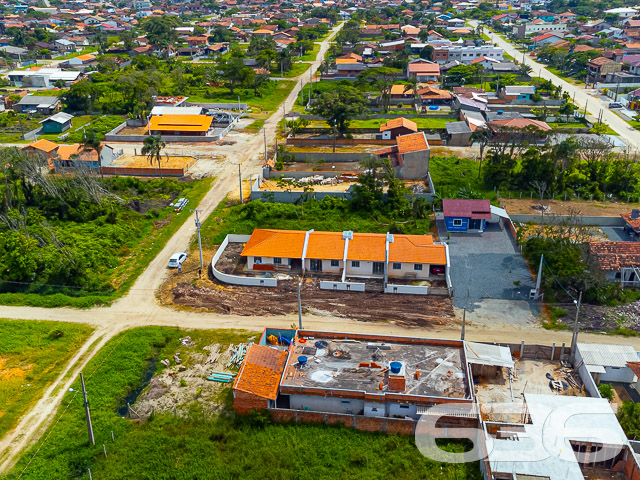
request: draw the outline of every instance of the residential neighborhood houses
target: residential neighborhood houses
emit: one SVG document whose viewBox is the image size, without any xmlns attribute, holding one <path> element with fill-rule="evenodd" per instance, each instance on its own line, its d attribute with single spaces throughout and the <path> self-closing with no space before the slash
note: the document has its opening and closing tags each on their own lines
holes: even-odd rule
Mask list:
<svg viewBox="0 0 640 480">
<path fill-rule="evenodd" d="M 294 478 L 593 479 L 638 480 L 640 470 L 640 4 L 547 0 L 389 2 L 378 0 L 307 2 L 209 1 L 29 2 L 0 6 L 0 478 Z"/>
</svg>

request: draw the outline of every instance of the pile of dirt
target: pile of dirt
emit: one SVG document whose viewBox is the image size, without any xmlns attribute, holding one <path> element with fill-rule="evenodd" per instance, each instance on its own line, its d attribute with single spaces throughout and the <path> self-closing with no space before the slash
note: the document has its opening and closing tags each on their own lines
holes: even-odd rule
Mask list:
<svg viewBox="0 0 640 480">
<path fill-rule="evenodd" d="M 613 307 L 584 304 L 581 306 L 581 310 L 579 318 L 580 331 L 603 332 L 615 330 L 619 328 L 623 328 L 640 333 L 640 301 L 634 302 Z M 569 313 L 557 321 L 566 325 L 569 329 L 573 328 L 575 317 L 575 306 L 572 304 L 558 305 Z"/>
<path fill-rule="evenodd" d="M 392 322 L 401 326 L 416 327 L 443 326 L 453 323 L 455 319 L 452 303 L 449 297 L 437 295 L 394 295 L 371 291 L 361 292 L 344 292 L 328 290 L 320 290 L 318 279 L 307 279 L 302 286 L 301 292 L 303 312 L 319 315 L 350 318 L 362 321 L 381 322 Z M 187 283 L 178 283 L 171 290 L 174 303 L 179 305 L 200 308 L 220 313 L 247 316 L 284 315 L 297 313 L 297 286 L 295 281 L 279 280 L 277 288 L 265 288 L 234 286 L 214 281 L 212 287 L 200 287 Z"/>
</svg>

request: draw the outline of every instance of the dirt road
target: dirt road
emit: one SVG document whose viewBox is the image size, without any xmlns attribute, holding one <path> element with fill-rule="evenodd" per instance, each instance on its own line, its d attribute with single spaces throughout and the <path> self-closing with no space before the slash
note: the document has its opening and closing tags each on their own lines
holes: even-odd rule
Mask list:
<svg viewBox="0 0 640 480">
<path fill-rule="evenodd" d="M 69 309 L 43 309 L 24 307 L 2 307 L 2 316 L 6 318 L 39 319 L 57 318 L 62 321 L 86 323 L 96 326 L 96 330 L 72 358 L 36 404 L 0 442 L 0 474 L 10 471 L 22 452 L 37 440 L 51 423 L 64 395 L 91 358 L 114 336 L 120 331 L 137 326 L 150 325 L 166 325 L 199 328 L 247 328 L 260 331 L 265 325 L 263 317 L 256 317 L 256 323 L 243 326 L 229 318 L 221 322 L 215 317 L 202 318 L 199 314 L 176 315 L 175 311 L 159 307 L 155 300 L 155 292 L 166 278 L 166 261 L 173 252 L 186 250 L 195 231 L 193 212 L 190 217 L 168 242 L 159 254 L 139 277 L 127 295 L 117 301 L 110 308 L 96 308 L 89 311 L 80 311 Z M 206 219 L 227 194 L 237 186 L 237 169 L 233 163 L 240 163 L 244 177 L 257 173 L 263 162 L 263 133 L 246 136 L 232 145 L 209 147 L 176 144 L 170 147 L 171 152 L 188 151 L 192 154 L 226 155 L 227 163 L 222 172 L 216 172 L 218 179 L 197 207 L 202 220 Z M 343 27 L 340 23 L 326 40 L 321 43 L 320 52 L 309 70 L 314 72 L 321 63 L 333 37 Z M 296 85 L 283 104 L 287 108 L 293 105 L 301 88 L 308 82 L 310 76 L 306 73 L 297 79 Z M 275 114 L 265 122 L 266 139 L 275 138 L 279 115 Z M 125 145 L 128 152 L 140 146 Z"/>
</svg>

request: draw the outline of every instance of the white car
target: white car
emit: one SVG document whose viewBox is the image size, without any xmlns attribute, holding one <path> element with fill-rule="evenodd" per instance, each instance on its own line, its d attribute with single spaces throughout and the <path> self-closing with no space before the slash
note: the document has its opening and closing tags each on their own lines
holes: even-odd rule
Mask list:
<svg viewBox="0 0 640 480">
<path fill-rule="evenodd" d="M 183 252 L 177 252 L 179 253 L 174 253 L 169 259 L 167 267 L 170 268 L 177 268 L 182 265 L 182 264 L 186 259 L 187 258 L 187 254 Z"/>
</svg>

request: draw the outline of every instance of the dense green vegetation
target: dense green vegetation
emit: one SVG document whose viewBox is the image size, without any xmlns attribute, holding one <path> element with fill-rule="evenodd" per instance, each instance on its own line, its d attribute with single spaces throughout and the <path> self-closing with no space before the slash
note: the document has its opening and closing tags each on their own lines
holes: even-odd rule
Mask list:
<svg viewBox="0 0 640 480">
<path fill-rule="evenodd" d="M 82 344 L 93 330 L 87 325 L 58 322 L 22 320 L 10 320 L 0 319 L 0 406 L 0 438 L 16 424 L 18 420 L 39 398 L 45 389 L 58 375 L 68 360 Z"/>
<path fill-rule="evenodd" d="M 640 436 L 640 404 L 630 401 L 624 401 L 622 405 L 619 409 L 617 415 L 620 424 L 628 438 L 632 440 L 637 440 Z"/>
<path fill-rule="evenodd" d="M 195 206 L 209 188 L 212 179 L 182 183 L 175 179 L 153 179 L 145 181 L 135 178 L 110 177 L 103 180 L 90 172 L 75 170 L 72 175 L 41 175 L 42 158 L 23 154 L 13 149 L 0 150 L 1 165 L 0 170 L 2 203 L 0 211 L 0 302 L 12 304 L 60 305 L 89 306 L 96 303 L 106 303 L 115 295 L 123 294 L 186 218 L 186 214 L 176 214 L 168 205 L 175 197 L 186 196 Z"/>
<path fill-rule="evenodd" d="M 350 479 L 373 478 L 415 479 L 432 478 L 441 479 L 462 478 L 473 480 L 482 478 L 477 464 L 441 464 L 428 460 L 417 451 L 413 438 L 355 431 L 342 428 L 307 425 L 273 424 L 264 416 L 236 417 L 229 409 L 230 397 L 228 388 L 220 400 L 225 409 L 223 415 L 202 417 L 203 404 L 195 400 L 188 418 L 174 418 L 172 414 L 157 414 L 146 422 L 136 423 L 121 417 L 117 412 L 126 397 L 142 383 L 149 367 L 158 371 L 163 368 L 156 360 L 182 349 L 184 357 L 186 347 L 179 347 L 179 338 L 188 333 L 198 344 L 221 343 L 223 350 L 229 342 L 246 341 L 249 332 L 203 331 L 183 331 L 171 328 L 147 327 L 125 332 L 112 339 L 85 368 L 86 385 L 91 405 L 96 446 L 88 446 L 82 401 L 78 382 L 64 398 L 59 419 L 35 446 L 23 456 L 7 479 L 16 479 L 21 472 L 23 479 L 87 478 L 89 467 L 93 477 L 105 480 L 127 478 L 181 479 L 206 478 L 279 479 L 291 476 L 302 479 Z M 465 446 L 452 442 L 442 448 L 461 452 Z M 107 458 L 103 455 L 102 444 L 106 444 Z M 26 464 L 35 453 L 31 465 Z"/>
<path fill-rule="evenodd" d="M 72 120 L 72 128 L 63 133 L 68 135 L 63 143 L 83 143 L 85 136 L 91 132 L 95 133 L 99 140 L 104 140 L 106 134 L 125 121 L 123 117 L 115 115 L 107 115 L 103 116 L 86 116 L 74 117 Z M 61 135 L 55 134 L 49 134 L 45 135 L 39 135 L 39 138 L 43 138 L 54 141 L 60 140 Z"/>
</svg>

